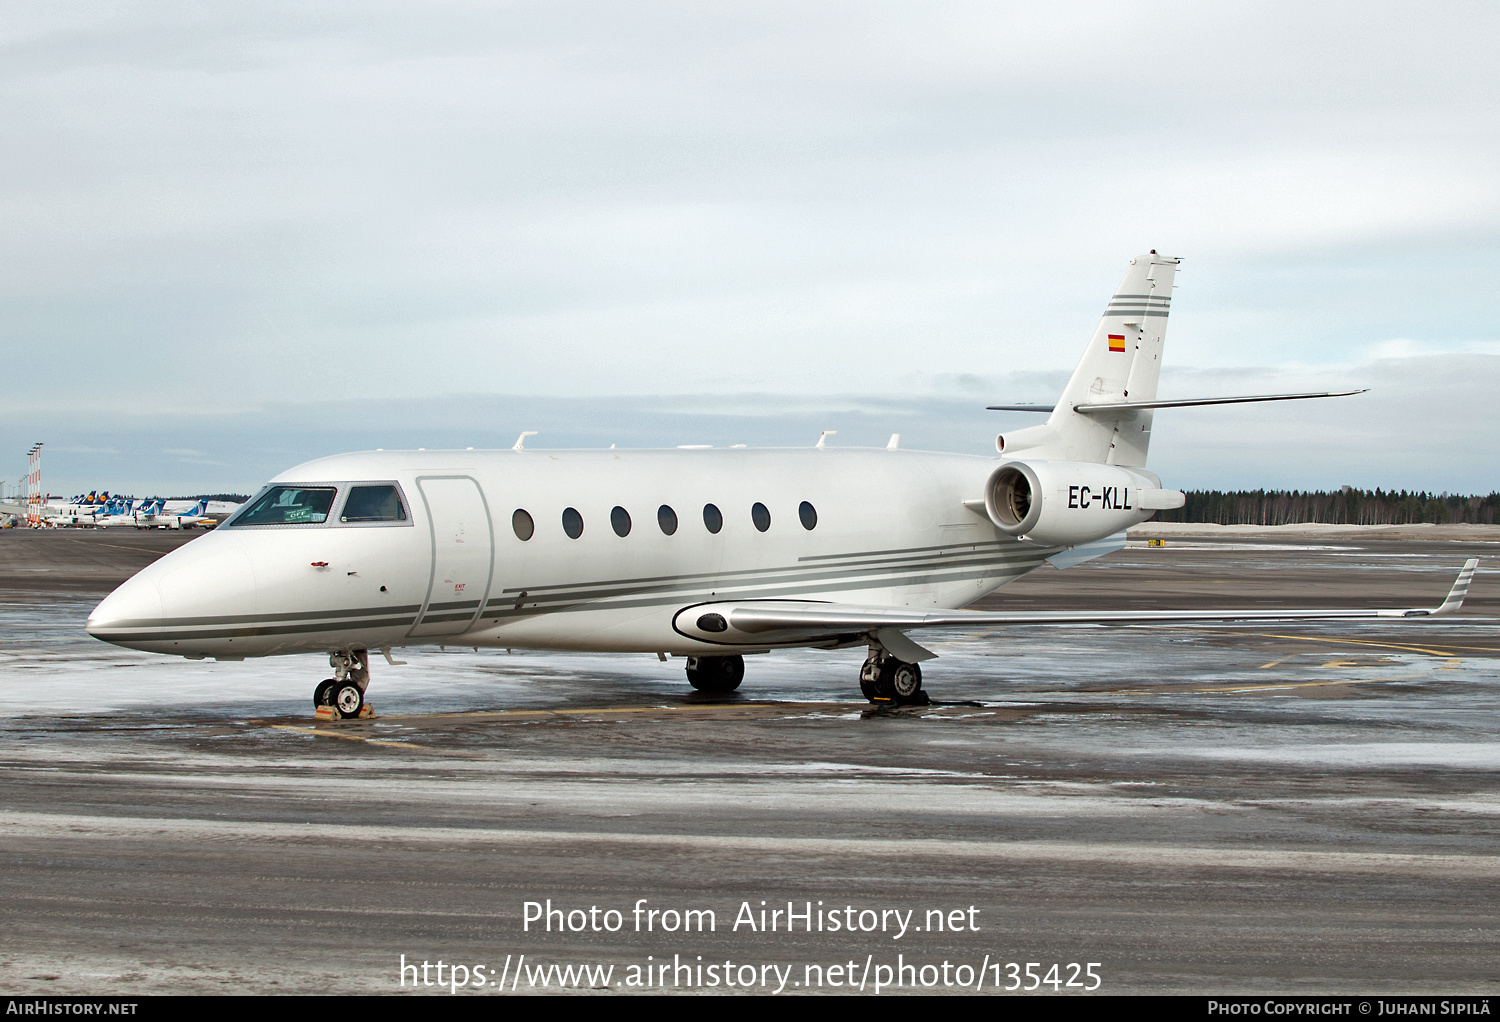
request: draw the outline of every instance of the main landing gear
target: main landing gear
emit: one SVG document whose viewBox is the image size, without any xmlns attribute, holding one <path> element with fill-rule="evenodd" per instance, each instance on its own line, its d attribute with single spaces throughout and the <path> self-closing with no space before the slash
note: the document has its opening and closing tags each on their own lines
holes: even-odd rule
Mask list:
<svg viewBox="0 0 1500 1022">
<path fill-rule="evenodd" d="M 325 711 L 329 715 L 344 719 L 353 719 L 368 714 L 364 694 L 370 680 L 367 650 L 354 650 L 347 653 L 330 653 L 330 665 L 335 669 L 335 677 L 323 681 L 316 686 L 313 698 L 315 710 Z"/>
<path fill-rule="evenodd" d="M 686 668 L 687 678 L 692 687 L 701 692 L 712 693 L 727 693 L 736 690 L 744 677 L 744 661 L 742 656 L 716 656 L 688 657 Z"/>
<path fill-rule="evenodd" d="M 872 646 L 870 653 L 860 672 L 860 690 L 870 702 L 882 705 L 928 705 L 930 700 L 922 689 L 922 679 L 919 664 L 901 661 L 878 647 Z"/>
</svg>

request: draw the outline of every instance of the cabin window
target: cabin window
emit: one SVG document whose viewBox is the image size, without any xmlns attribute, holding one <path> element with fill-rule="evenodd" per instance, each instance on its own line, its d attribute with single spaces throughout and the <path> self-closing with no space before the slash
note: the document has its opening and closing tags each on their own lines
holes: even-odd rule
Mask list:
<svg viewBox="0 0 1500 1022">
<path fill-rule="evenodd" d="M 752 521 L 756 529 L 761 532 L 765 532 L 769 529 L 771 520 L 769 509 L 762 503 L 758 502 L 752 505 L 751 513 Z"/>
<path fill-rule="evenodd" d="M 623 538 L 627 536 L 631 530 L 631 519 L 629 513 L 622 506 L 617 506 L 612 509 L 610 518 L 612 527 L 616 534 Z"/>
<path fill-rule="evenodd" d="M 340 517 L 340 522 L 401 522 L 407 520 L 407 515 L 396 487 L 389 485 L 375 486 L 352 486 Z"/>
<path fill-rule="evenodd" d="M 676 513 L 670 506 L 664 505 L 659 507 L 657 516 L 660 529 L 664 534 L 669 536 L 674 535 L 678 527 L 678 521 Z"/>
<path fill-rule="evenodd" d="M 799 516 L 801 523 L 805 529 L 811 531 L 816 527 L 818 518 L 816 510 L 810 502 L 804 501 L 799 506 Z"/>
<path fill-rule="evenodd" d="M 535 529 L 533 518 L 525 509 L 516 509 L 512 516 L 512 527 L 517 538 L 523 541 L 527 541 L 534 535 Z"/>
<path fill-rule="evenodd" d="M 333 487 L 276 486 L 270 489 L 235 518 L 233 524 L 237 526 L 310 524 L 325 523 L 337 489 Z"/>
<path fill-rule="evenodd" d="M 572 539 L 578 539 L 583 533 L 584 525 L 582 516 L 576 509 L 569 507 L 562 512 L 561 520 L 564 530 L 568 537 Z"/>
<path fill-rule="evenodd" d="M 706 528 L 710 533 L 717 534 L 723 527 L 723 517 L 721 512 L 713 503 L 704 505 L 703 517 Z"/>
</svg>

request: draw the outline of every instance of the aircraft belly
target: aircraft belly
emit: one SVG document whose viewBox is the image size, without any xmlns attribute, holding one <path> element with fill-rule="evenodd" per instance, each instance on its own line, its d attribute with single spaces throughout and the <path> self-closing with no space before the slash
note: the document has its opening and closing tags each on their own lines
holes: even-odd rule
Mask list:
<svg viewBox="0 0 1500 1022">
<path fill-rule="evenodd" d="M 789 586 L 747 588 L 721 587 L 715 590 L 681 591 L 617 599 L 556 605 L 547 609 L 527 608 L 495 615 L 487 609 L 486 620 L 459 641 L 499 647 L 593 651 L 700 653 L 725 651 L 723 644 L 702 643 L 680 634 L 671 625 L 678 610 L 697 603 L 726 600 L 791 598 L 819 602 L 886 606 L 954 609 L 1042 564 L 1039 556 L 1004 568 L 1010 572 L 996 580 L 994 566 L 955 570 L 949 574 L 964 577 L 938 584 L 920 580 L 913 585 L 824 589 Z M 782 644 L 761 642 L 744 648 L 762 649 Z"/>
</svg>

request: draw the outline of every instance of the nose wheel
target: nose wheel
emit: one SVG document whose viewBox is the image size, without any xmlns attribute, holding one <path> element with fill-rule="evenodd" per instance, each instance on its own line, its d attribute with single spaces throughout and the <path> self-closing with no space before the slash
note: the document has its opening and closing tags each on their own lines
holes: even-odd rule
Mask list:
<svg viewBox="0 0 1500 1022">
<path fill-rule="evenodd" d="M 313 699 L 314 707 L 319 716 L 336 716 L 342 719 L 351 719 L 372 715 L 363 695 L 369 683 L 368 654 L 363 650 L 356 650 L 349 653 L 334 653 L 329 656 L 337 676 L 320 682 L 315 688 Z"/>
<path fill-rule="evenodd" d="M 335 686 L 332 691 L 332 704 L 342 718 L 347 719 L 357 718 L 364 705 L 364 694 L 353 681 L 346 681 Z"/>
</svg>

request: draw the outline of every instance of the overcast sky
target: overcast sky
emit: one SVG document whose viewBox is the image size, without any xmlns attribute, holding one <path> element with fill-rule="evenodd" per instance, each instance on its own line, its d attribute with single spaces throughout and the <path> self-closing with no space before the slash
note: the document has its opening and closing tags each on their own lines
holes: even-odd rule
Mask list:
<svg viewBox="0 0 1500 1022">
<path fill-rule="evenodd" d="M 0 468 L 14 486 L 31 441 L 47 440 L 47 489 L 244 490 L 297 461 L 346 448 L 510 443 L 519 429 L 548 427 L 533 444 L 811 443 L 807 430 L 840 428 L 839 441 L 879 442 L 898 429 L 937 449 L 982 451 L 1015 420 L 979 410 L 996 400 L 1052 400 L 1131 256 L 1150 248 L 1181 257 L 1162 396 L 1367 384 L 1377 390 L 1337 405 L 1159 413 L 1151 464 L 1174 486 L 1377 485 L 1488 492 L 1497 488 L 1495 385 L 1500 368 L 1500 328 L 1491 307 L 1500 270 L 1500 8 L 1492 4 L 1207 4 L 575 3 L 36 4 L 11 6 L 0 26 L 0 325 L 5 343 Z"/>
</svg>

